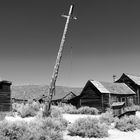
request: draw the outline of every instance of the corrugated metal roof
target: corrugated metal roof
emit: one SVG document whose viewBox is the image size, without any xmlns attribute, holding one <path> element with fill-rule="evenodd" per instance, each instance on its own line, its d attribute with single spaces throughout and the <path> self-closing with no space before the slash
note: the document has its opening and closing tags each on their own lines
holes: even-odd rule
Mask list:
<svg viewBox="0 0 140 140">
<path fill-rule="evenodd" d="M 126 75 L 133 81 L 138 85 L 140 85 L 140 76 L 133 75 L 129 74 L 124 74 Z"/>
<path fill-rule="evenodd" d="M 126 84 L 122 83 L 115 83 L 105 82 L 93 81 L 94 80 L 90 81 L 101 93 L 105 93 L 118 94 L 122 94 L 131 95 L 135 94 L 135 92 L 129 88 Z"/>
</svg>

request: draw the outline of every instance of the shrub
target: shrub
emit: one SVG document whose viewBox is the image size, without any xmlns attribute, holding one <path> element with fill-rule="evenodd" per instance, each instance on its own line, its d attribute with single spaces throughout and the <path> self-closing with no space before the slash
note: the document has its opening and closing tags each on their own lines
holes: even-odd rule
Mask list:
<svg viewBox="0 0 140 140">
<path fill-rule="evenodd" d="M 0 112 L 0 121 L 4 120 L 4 119 L 7 114 L 7 112 Z"/>
<path fill-rule="evenodd" d="M 79 108 L 78 111 L 79 114 L 86 114 L 97 115 L 99 111 L 95 108 L 86 106 Z"/>
<path fill-rule="evenodd" d="M 23 140 L 23 138 L 25 138 L 29 133 L 27 132 L 29 132 L 26 126 L 27 125 L 24 121 L 24 123 L 19 121 L 15 123 L 16 122 L 8 122 L 4 121 L 0 123 L 0 138 L 6 140 L 15 140 L 13 139 L 19 140 Z"/>
<path fill-rule="evenodd" d="M 65 130 L 65 127 L 61 120 L 59 119 L 49 117 L 47 118 L 42 118 L 38 120 L 40 121 L 31 122 L 30 125 L 31 133 L 32 137 L 36 138 L 37 137 L 44 136 L 48 136 L 50 140 L 61 140 L 62 138 L 62 131 Z M 38 131 L 39 129 L 39 133 Z"/>
<path fill-rule="evenodd" d="M 86 114 L 97 115 L 99 111 L 95 108 L 86 106 L 82 107 L 81 106 L 78 110 L 75 106 L 68 104 L 60 104 L 57 106 L 53 106 L 53 108 L 58 108 L 56 109 L 63 113 L 74 114 Z"/>
<path fill-rule="evenodd" d="M 88 138 L 93 137 L 97 137 L 95 138 L 99 137 L 97 138 L 107 137 L 108 135 L 108 128 L 106 124 L 102 124 L 99 122 L 100 121 L 94 118 L 88 117 L 86 118 L 81 118 L 77 120 L 72 124 L 68 127 L 69 134 L 73 136 L 90 137 Z"/>
<path fill-rule="evenodd" d="M 18 111 L 22 104 L 23 106 L 23 104 L 16 103 L 12 103 L 12 111 L 14 112 L 18 112 Z"/>
<path fill-rule="evenodd" d="M 62 112 L 60 108 L 55 106 L 52 106 L 51 109 L 51 116 L 49 116 L 60 121 L 62 124 L 65 130 L 66 126 L 67 128 L 68 122 L 68 121 L 64 119 L 63 120 Z"/>
<path fill-rule="evenodd" d="M 72 105 L 68 104 L 62 104 L 58 106 L 61 110 L 62 112 L 63 113 L 76 114 L 78 113 L 76 107 Z"/>
<path fill-rule="evenodd" d="M 23 121 L 10 122 L 6 121 L 0 122 L 0 139 L 3 140 L 37 140 L 62 140 L 62 131 L 64 130 L 64 126 L 62 122 L 62 121 L 59 120 L 55 118 L 48 117 L 43 119 L 44 118 L 37 119 L 29 123 L 27 123 Z"/>
<path fill-rule="evenodd" d="M 62 117 L 62 113 L 63 111 L 61 110 L 63 109 L 57 106 L 51 106 L 51 117 L 56 117 L 54 118 Z"/>
<path fill-rule="evenodd" d="M 125 111 L 131 111 L 135 110 L 136 111 L 140 111 L 140 106 L 136 105 L 132 105 L 132 106 L 127 107 L 126 106 Z"/>
<path fill-rule="evenodd" d="M 113 123 L 114 119 L 113 112 L 111 111 L 106 111 L 106 112 L 101 114 L 100 118 L 99 118 L 101 123 L 106 123 L 104 124 L 111 125 L 109 124 Z"/>
<path fill-rule="evenodd" d="M 135 116 L 136 120 L 136 128 L 139 129 L 140 129 L 140 119 L 136 117 Z"/>
<path fill-rule="evenodd" d="M 123 118 L 119 119 L 116 120 L 115 124 L 115 128 L 119 129 L 119 130 L 127 132 L 128 131 L 133 131 L 137 129 L 137 128 L 140 129 L 140 119 L 136 118 L 138 117 L 132 116 L 124 116 Z"/>
<path fill-rule="evenodd" d="M 18 112 L 19 115 L 24 118 L 25 117 L 35 116 L 40 109 L 40 107 L 39 103 L 35 102 L 30 103 L 32 102 L 30 102 L 25 104 L 21 103 L 23 104 L 14 103 L 12 104 L 13 110 L 13 112 Z"/>
<path fill-rule="evenodd" d="M 33 109 L 37 112 L 40 110 L 40 104 L 41 103 L 37 102 L 34 101 L 30 104 Z"/>
<path fill-rule="evenodd" d="M 36 113 L 36 109 L 35 111 L 34 108 L 29 104 L 25 104 L 27 105 L 22 105 L 19 110 L 18 113 L 19 111 L 20 116 L 24 118 L 25 117 L 35 116 L 37 112 Z"/>
</svg>

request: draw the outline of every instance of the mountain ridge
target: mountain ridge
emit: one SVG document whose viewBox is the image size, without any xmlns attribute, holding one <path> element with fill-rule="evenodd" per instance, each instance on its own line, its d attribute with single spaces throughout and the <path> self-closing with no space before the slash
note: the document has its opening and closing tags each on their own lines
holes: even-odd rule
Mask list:
<svg viewBox="0 0 140 140">
<path fill-rule="evenodd" d="M 38 99 L 42 97 L 43 95 L 46 96 L 48 95 L 48 87 L 50 86 L 46 85 L 15 85 L 17 86 L 12 86 L 11 89 L 11 97 L 17 99 L 25 100 L 34 99 Z M 60 86 L 56 86 L 56 93 L 54 97 L 52 98 L 55 100 L 60 99 L 67 95 L 68 93 L 72 92 L 77 96 L 79 95 L 82 90 L 82 88 L 76 87 L 78 88 L 74 87 L 70 87 Z"/>
</svg>

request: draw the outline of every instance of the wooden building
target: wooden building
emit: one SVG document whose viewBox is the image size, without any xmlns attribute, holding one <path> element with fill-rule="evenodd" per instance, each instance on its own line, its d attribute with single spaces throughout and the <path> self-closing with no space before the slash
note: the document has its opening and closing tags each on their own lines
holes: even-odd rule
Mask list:
<svg viewBox="0 0 140 140">
<path fill-rule="evenodd" d="M 118 105 L 118 108 L 124 106 L 124 105 L 127 106 L 129 101 L 135 94 L 135 92 L 129 88 L 126 84 L 122 83 L 116 83 L 102 82 L 91 80 L 89 80 L 86 84 L 81 93 L 79 96 L 75 98 L 77 101 L 77 106 L 79 107 L 84 106 L 88 106 L 97 108 L 98 110 L 102 112 L 106 110 L 108 108 L 117 108 Z"/>
<path fill-rule="evenodd" d="M 76 98 L 76 94 L 75 94 L 72 92 L 68 92 L 68 93 L 62 96 L 61 95 L 61 94 L 53 97 L 52 100 L 52 104 L 55 104 L 56 105 L 60 103 L 70 103 L 70 100 L 74 98 L 75 96 Z"/>
<path fill-rule="evenodd" d="M 69 93 L 65 93 L 55 94 L 57 95 L 53 96 L 52 101 L 51 101 L 53 105 L 57 105 L 63 103 L 69 104 L 71 100 L 72 99 L 76 97 L 76 96 L 77 95 L 72 92 L 67 92 Z M 38 99 L 38 100 L 40 103 L 48 100 L 47 97 L 48 96 L 44 96 L 43 94 L 43 96 Z"/>
<path fill-rule="evenodd" d="M 131 74 L 127 74 L 123 73 L 121 77 L 116 81 L 114 82 L 119 83 L 124 83 L 132 89 L 136 94 L 133 99 L 135 101 L 133 101 L 136 105 L 140 105 L 140 76 L 133 75 Z"/>
<path fill-rule="evenodd" d="M 11 90 L 10 85 L 11 87 L 11 82 L 3 80 L 4 81 L 0 81 L 0 111 L 10 111 L 11 109 Z"/>
<path fill-rule="evenodd" d="M 46 85 L 26 85 L 22 86 L 13 86 L 12 89 L 12 96 L 11 94 L 12 100 L 13 102 L 24 103 L 25 103 L 29 100 L 35 100 L 41 102 L 43 102 L 43 100 L 47 100 L 48 92 L 47 93 L 48 89 L 48 86 Z M 66 103 L 70 101 L 69 100 L 80 94 L 80 93 L 82 89 L 83 88 L 73 88 L 58 86 L 56 86 L 56 93 L 54 97 L 53 95 L 52 102 L 54 104 L 56 104 L 60 102 Z"/>
</svg>

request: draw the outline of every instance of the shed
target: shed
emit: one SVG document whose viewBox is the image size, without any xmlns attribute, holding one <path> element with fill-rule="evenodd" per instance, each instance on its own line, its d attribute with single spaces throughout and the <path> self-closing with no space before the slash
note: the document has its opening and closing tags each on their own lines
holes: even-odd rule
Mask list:
<svg viewBox="0 0 140 140">
<path fill-rule="evenodd" d="M 114 116 L 117 116 L 125 112 L 124 111 L 125 102 L 114 102 L 113 104 L 112 102 L 111 109 L 113 109 Z"/>
<path fill-rule="evenodd" d="M 76 93 L 75 95 L 72 91 L 67 93 L 66 92 L 58 93 L 57 92 L 55 96 L 53 96 L 52 101 L 53 106 L 54 105 L 58 105 L 60 103 L 71 103 L 71 98 L 72 100 L 75 96 L 76 98 Z M 40 96 L 39 102 L 45 100 L 47 100 L 48 97 L 46 96 L 42 96 L 41 98 Z"/>
<path fill-rule="evenodd" d="M 116 81 L 114 82 L 119 83 L 124 83 L 132 89 L 136 94 L 133 99 L 135 101 L 133 101 L 136 105 L 140 105 L 140 76 L 131 74 L 127 74 L 123 73 L 121 77 Z"/>
<path fill-rule="evenodd" d="M 8 81 L 4 80 L 0 81 L 0 111 L 10 111 L 11 109 L 11 88 L 10 87 L 12 83 Z"/>
<path fill-rule="evenodd" d="M 111 107 L 114 103 L 121 102 L 125 102 L 125 106 L 127 106 L 129 98 L 132 98 L 135 94 L 135 92 L 129 88 L 126 84 L 122 83 L 118 83 L 102 82 L 97 81 L 93 80 L 88 80 L 80 95 L 79 96 L 79 100 L 77 105 L 80 107 L 81 106 L 87 106 L 94 107 L 100 110 L 101 112 L 106 110 L 107 108 L 111 108 Z"/>
</svg>

